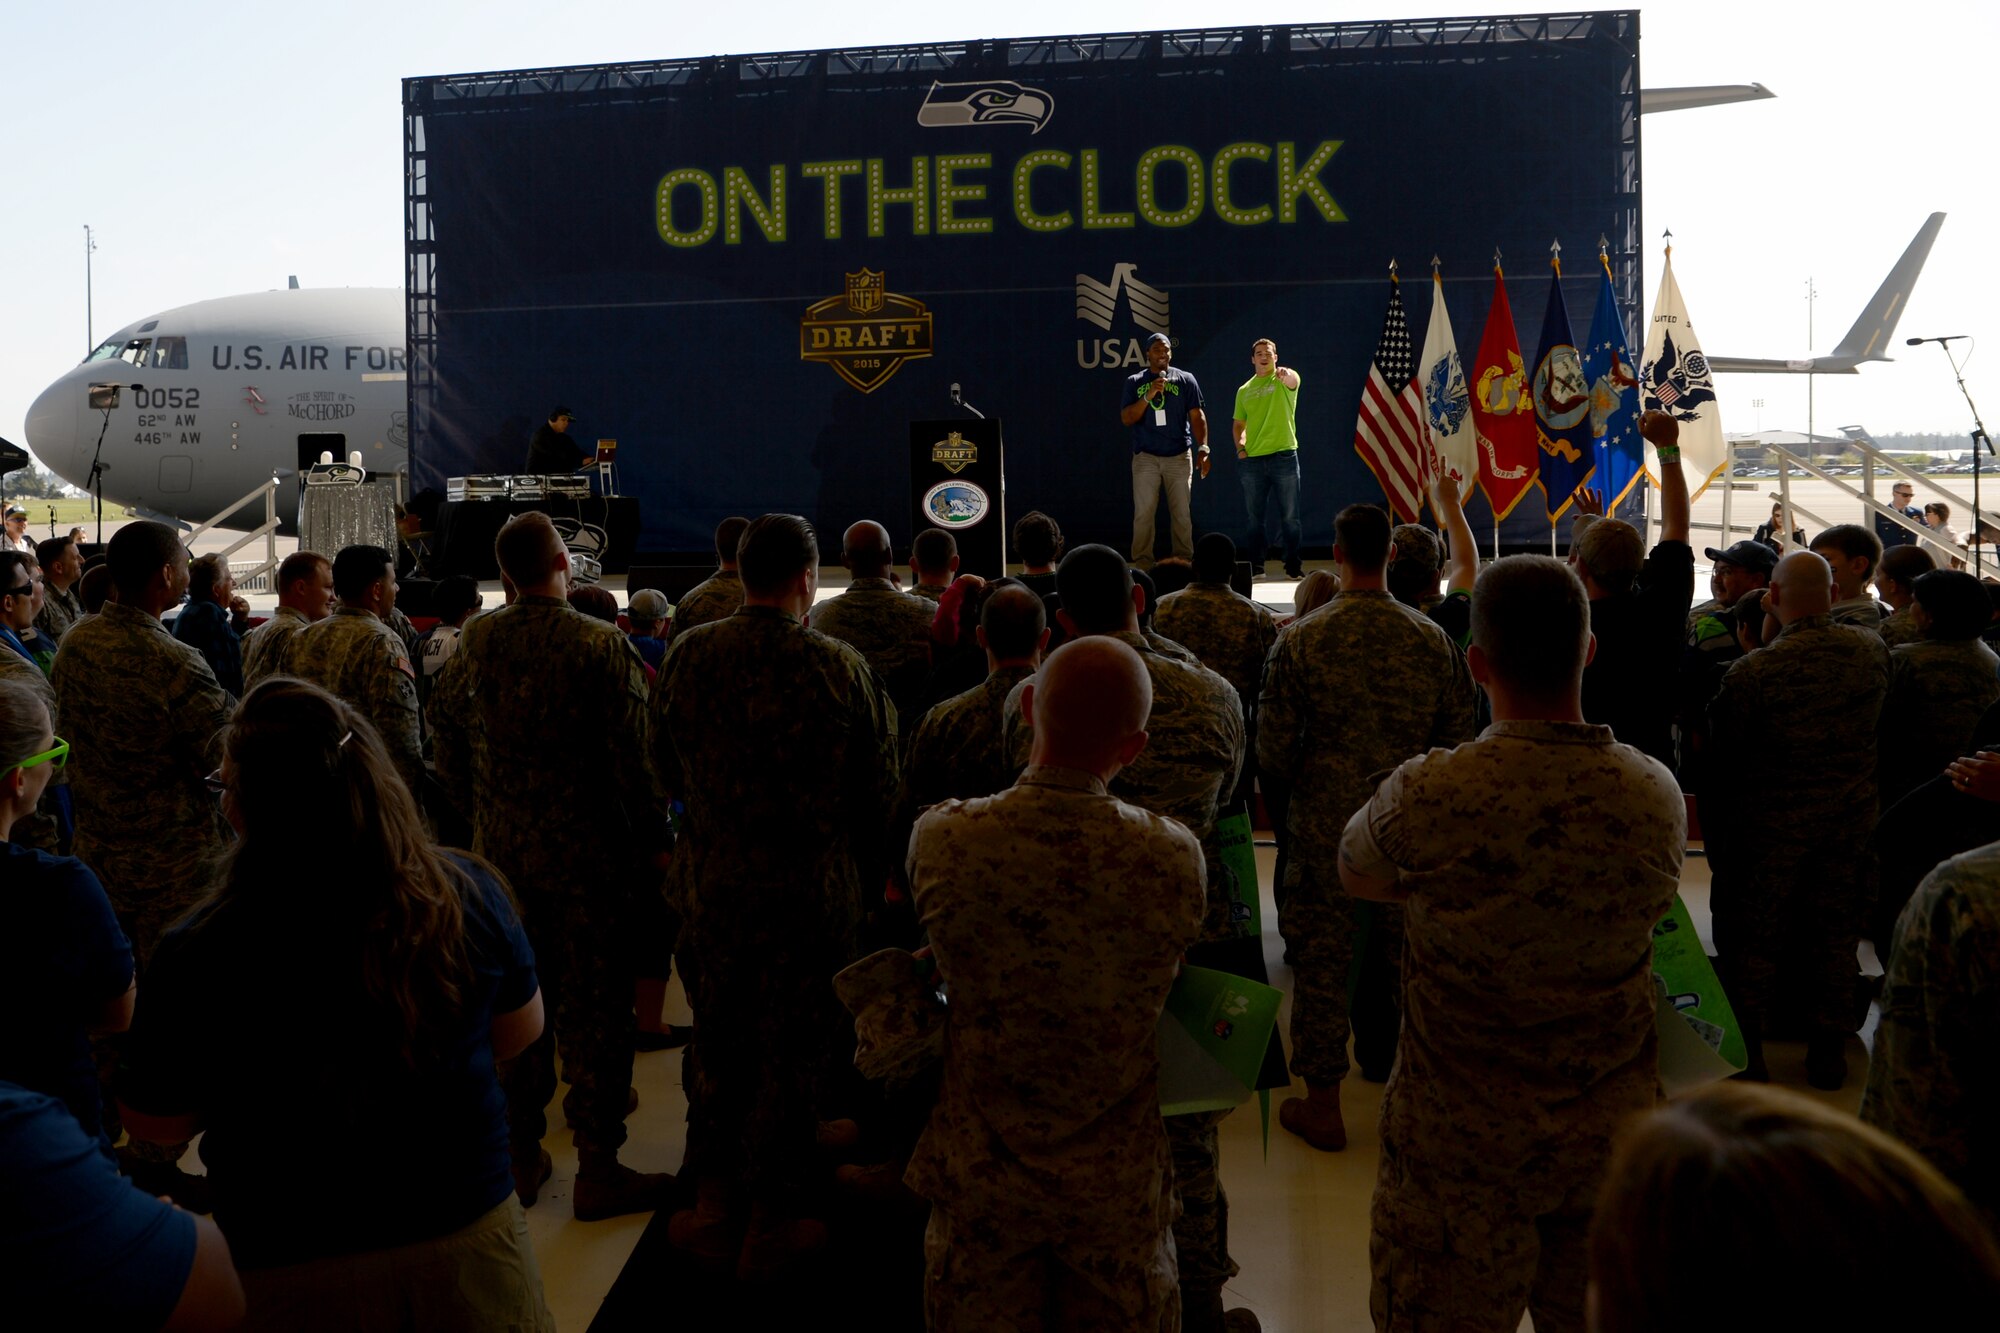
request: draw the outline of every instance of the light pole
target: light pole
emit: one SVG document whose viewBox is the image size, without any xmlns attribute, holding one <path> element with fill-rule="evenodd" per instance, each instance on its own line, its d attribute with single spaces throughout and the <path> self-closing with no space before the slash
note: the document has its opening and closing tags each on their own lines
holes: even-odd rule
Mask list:
<svg viewBox="0 0 2000 1333">
<path fill-rule="evenodd" d="M 86 321 L 87 341 L 86 356 L 95 350 L 93 309 L 94 305 L 92 287 L 92 264 L 91 257 L 97 247 L 94 241 L 93 230 L 89 224 L 84 224 L 86 235 Z"/>
</svg>

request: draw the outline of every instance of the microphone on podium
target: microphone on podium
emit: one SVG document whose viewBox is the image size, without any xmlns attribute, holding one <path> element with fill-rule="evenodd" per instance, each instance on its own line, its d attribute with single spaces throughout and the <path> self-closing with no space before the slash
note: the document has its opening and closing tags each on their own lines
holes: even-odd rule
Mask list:
<svg viewBox="0 0 2000 1333">
<path fill-rule="evenodd" d="M 1963 339 L 1968 335 L 1951 335 L 1939 337 L 1926 338 L 1920 337 L 1913 337 L 1906 340 L 1907 345 L 1919 345 L 1929 342 L 1935 342 L 1941 344 Z"/>
</svg>

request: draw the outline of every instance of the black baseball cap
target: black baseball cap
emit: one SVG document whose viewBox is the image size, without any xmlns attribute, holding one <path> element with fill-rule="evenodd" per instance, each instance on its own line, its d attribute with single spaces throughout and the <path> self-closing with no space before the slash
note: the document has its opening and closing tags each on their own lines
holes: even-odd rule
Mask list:
<svg viewBox="0 0 2000 1333">
<path fill-rule="evenodd" d="M 1750 572 L 1768 575 L 1773 571 L 1777 562 L 1777 554 L 1769 545 L 1745 538 L 1734 543 L 1726 549 L 1704 548 L 1705 553 L 1711 561 L 1728 563 Z"/>
<path fill-rule="evenodd" d="M 551 421 L 561 418 L 574 416 L 570 409 L 564 406 L 557 406 L 550 411 L 547 419 Z"/>
</svg>

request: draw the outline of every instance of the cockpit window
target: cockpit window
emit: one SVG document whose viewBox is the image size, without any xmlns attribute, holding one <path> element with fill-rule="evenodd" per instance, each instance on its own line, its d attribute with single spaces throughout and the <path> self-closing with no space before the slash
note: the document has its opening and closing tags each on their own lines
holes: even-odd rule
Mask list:
<svg viewBox="0 0 2000 1333">
<path fill-rule="evenodd" d="M 139 364 L 146 368 L 161 369 L 186 369 L 188 365 L 186 339 L 178 336 L 164 336 L 154 339 L 150 354 L 145 355 Z"/>
<path fill-rule="evenodd" d="M 136 338 L 114 337 L 99 345 L 86 359 L 86 363 L 120 360 L 140 369 L 188 369 L 188 355 L 185 337 L 166 336 L 157 338 Z"/>
<path fill-rule="evenodd" d="M 86 363 L 105 361 L 119 358 L 126 344 L 126 340 L 120 337 L 115 337 L 97 346 L 86 359 Z"/>
</svg>

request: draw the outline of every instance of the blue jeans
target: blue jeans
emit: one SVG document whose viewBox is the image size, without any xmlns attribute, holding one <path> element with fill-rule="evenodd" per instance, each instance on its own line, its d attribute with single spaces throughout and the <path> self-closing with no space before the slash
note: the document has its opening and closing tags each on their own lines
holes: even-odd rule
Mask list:
<svg viewBox="0 0 2000 1333">
<path fill-rule="evenodd" d="M 1270 497 L 1275 492 L 1278 499 L 1284 566 L 1287 572 L 1295 573 L 1301 569 L 1299 502 L 1299 473 L 1296 449 L 1285 452 L 1236 460 L 1248 517 L 1247 542 L 1240 555 L 1261 569 L 1268 551 L 1266 513 Z"/>
</svg>

